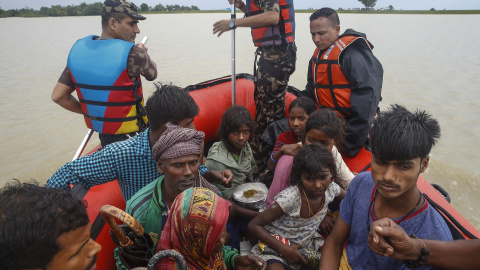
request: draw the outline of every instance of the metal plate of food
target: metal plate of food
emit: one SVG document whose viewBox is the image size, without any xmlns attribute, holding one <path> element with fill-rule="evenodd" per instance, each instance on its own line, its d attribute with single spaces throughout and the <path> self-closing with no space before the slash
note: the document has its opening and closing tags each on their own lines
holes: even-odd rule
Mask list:
<svg viewBox="0 0 480 270">
<path fill-rule="evenodd" d="M 234 201 L 239 205 L 247 208 L 253 210 L 266 209 L 266 200 L 268 192 L 268 189 L 265 184 L 256 182 L 254 183 L 246 183 L 238 186 L 234 189 L 232 197 Z"/>
</svg>

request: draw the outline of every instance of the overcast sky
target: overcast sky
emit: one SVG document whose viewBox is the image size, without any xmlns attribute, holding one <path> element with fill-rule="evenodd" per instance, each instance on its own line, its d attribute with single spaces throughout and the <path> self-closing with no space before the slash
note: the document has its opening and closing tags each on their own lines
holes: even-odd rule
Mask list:
<svg viewBox="0 0 480 270">
<path fill-rule="evenodd" d="M 465 10 L 480 9 L 480 0 L 459 0 L 455 1 L 451 0 L 377 0 L 376 8 L 383 7 L 387 7 L 391 5 L 397 10 L 403 9 L 406 10 L 428 10 L 432 8 L 439 10 L 447 9 L 448 10 Z M 89 3 L 100 2 L 104 2 L 101 0 L 0 0 L 0 8 L 4 10 L 12 9 L 31 8 L 38 10 L 43 6 L 62 5 L 60 6 L 73 5 L 78 5 L 83 2 Z M 189 6 L 194 5 L 203 10 L 219 10 L 229 7 L 227 0 L 137 0 L 132 0 L 138 6 L 143 3 L 147 3 L 150 6 L 154 6 L 160 3 L 164 5 L 171 5 L 177 4 L 181 6 Z M 295 9 L 305 9 L 312 8 L 317 9 L 323 7 L 330 7 L 336 9 L 340 7 L 345 9 L 350 8 L 360 8 L 364 6 L 356 0 L 294 0 Z"/>
</svg>

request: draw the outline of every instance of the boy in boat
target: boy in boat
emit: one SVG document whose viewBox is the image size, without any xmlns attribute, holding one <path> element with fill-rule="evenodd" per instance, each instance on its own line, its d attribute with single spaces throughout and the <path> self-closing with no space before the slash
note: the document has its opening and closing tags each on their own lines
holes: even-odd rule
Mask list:
<svg viewBox="0 0 480 270">
<path fill-rule="evenodd" d="M 138 22 L 147 18 L 137 13 L 137 6 L 128 0 L 106 0 L 103 5 L 102 20 L 102 33 L 100 37 L 92 35 L 78 40 L 72 48 L 68 57 L 67 66 L 60 77 L 52 93 L 52 100 L 67 110 L 84 115 L 86 126 L 98 132 L 102 147 L 113 142 L 124 140 L 139 133 L 146 129 L 148 120 L 144 109 L 141 76 L 150 81 L 154 80 L 157 76 L 157 68 L 155 63 L 151 60 L 143 43 L 135 43 L 136 35 L 140 33 Z M 71 94 L 77 90 L 78 100 Z"/>
<path fill-rule="evenodd" d="M 257 172 L 260 173 L 265 170 L 273 147 L 263 142 L 260 137 L 268 126 L 274 121 L 285 118 L 285 97 L 290 75 L 295 71 L 296 58 L 295 31 L 295 14 L 293 0 L 245 0 L 229 0 L 229 4 L 233 4 L 245 14 L 244 18 L 217 21 L 213 26 L 213 33 L 219 36 L 223 33 L 239 27 L 251 27 L 253 42 L 256 48 L 255 66 L 259 66 L 255 72 L 255 86 L 254 97 L 256 109 L 255 118 L 257 125 L 256 131 L 252 141 L 252 147 L 257 167 Z"/>
<path fill-rule="evenodd" d="M 167 124 L 165 131 L 155 143 L 152 149 L 153 157 L 156 163 L 161 176 L 137 192 L 127 203 L 125 211 L 134 217 L 142 226 L 147 234 L 151 236 L 154 243 L 152 250 L 153 254 L 157 248 L 158 242 L 166 223 L 172 205 L 176 197 L 184 191 L 192 187 L 201 187 L 209 189 L 220 196 L 220 191 L 214 186 L 204 179 L 199 173 L 199 158 L 202 151 L 202 144 L 205 136 L 203 132 L 170 124 Z M 248 269 L 260 269 L 266 264 L 257 257 L 249 255 L 240 257 L 237 251 L 229 247 L 223 247 L 223 257 L 228 269 L 237 269 L 238 266 L 249 267 Z M 120 261 L 117 260 L 117 269 L 125 269 Z M 230 212 L 235 211 L 230 206 Z"/>
<path fill-rule="evenodd" d="M 381 113 L 375 121 L 370 133 L 372 152 L 371 171 L 358 174 L 352 181 L 345 197 L 340 206 L 340 215 L 322 249 L 320 269 L 325 270 L 343 267 L 370 269 L 406 269 L 406 265 L 401 261 L 386 257 L 378 256 L 368 248 L 367 243 L 372 222 L 386 217 L 392 219 L 412 237 L 448 241 L 452 240 L 451 232 L 441 216 L 424 198 L 417 186 L 417 180 L 420 174 L 426 170 L 429 162 L 429 154 L 432 147 L 440 136 L 440 128 L 437 121 L 424 111 L 410 112 L 400 105 L 393 105 L 390 110 Z M 345 250 L 342 245 L 348 240 Z"/>
<path fill-rule="evenodd" d="M 101 246 L 90 237 L 91 225 L 83 202 L 75 198 L 67 190 L 45 188 L 34 184 L 17 182 L 8 184 L 0 190 L 0 269 L 38 269 L 61 270 L 85 270 L 94 269 L 97 258 L 97 253 L 101 250 Z"/>
<path fill-rule="evenodd" d="M 146 108 L 150 127 L 136 136 L 124 141 L 113 143 L 99 151 L 67 163 L 54 174 L 47 182 L 46 186 L 70 189 L 69 185 L 81 184 L 86 188 L 116 180 L 117 178 L 124 200 L 128 200 L 139 190 L 156 179 L 161 175 L 157 169 L 157 164 L 152 155 L 152 147 L 165 130 L 165 126 L 167 122 L 187 128 L 195 128 L 193 121 L 199 110 L 198 106 L 186 90 L 173 85 L 156 85 L 157 89 L 147 101 Z M 210 181 L 222 182 L 227 185 L 233 181 L 233 175 L 229 170 L 221 171 L 211 171 L 202 165 L 199 172 Z"/>
<path fill-rule="evenodd" d="M 314 12 L 310 17 L 310 30 L 313 42 L 317 47 L 309 63 L 308 69 L 306 90 L 299 93 L 313 99 L 319 107 L 328 107 L 334 109 L 338 115 L 346 120 L 347 126 L 347 133 L 341 150 L 350 156 L 356 156 L 363 146 L 367 145 L 369 128 L 373 122 L 381 97 L 381 92 L 383 77 L 383 69 L 381 64 L 372 52 L 373 46 L 366 38 L 365 34 L 348 29 L 339 37 L 340 27 L 340 21 L 337 13 L 332 8 L 323 8 Z"/>
</svg>

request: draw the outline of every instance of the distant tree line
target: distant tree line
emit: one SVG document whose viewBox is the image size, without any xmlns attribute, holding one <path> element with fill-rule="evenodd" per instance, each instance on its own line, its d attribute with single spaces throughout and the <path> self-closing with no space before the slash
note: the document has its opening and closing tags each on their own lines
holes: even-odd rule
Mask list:
<svg viewBox="0 0 480 270">
<path fill-rule="evenodd" d="M 82 16 L 101 15 L 103 8 L 103 2 L 98 2 L 90 4 L 84 2 L 79 5 L 71 5 L 67 6 L 53 5 L 49 8 L 50 7 L 41 7 L 40 10 L 34 10 L 28 7 L 20 9 L 16 9 L 4 10 L 0 7 L 0 17 L 29 17 L 52 16 Z M 167 12 L 174 11 L 185 11 L 200 10 L 197 6 L 191 5 L 193 6 L 167 5 L 166 6 L 159 4 L 153 7 L 149 6 L 145 3 L 142 3 L 139 8 L 142 12 L 155 11 L 163 11 Z"/>
</svg>

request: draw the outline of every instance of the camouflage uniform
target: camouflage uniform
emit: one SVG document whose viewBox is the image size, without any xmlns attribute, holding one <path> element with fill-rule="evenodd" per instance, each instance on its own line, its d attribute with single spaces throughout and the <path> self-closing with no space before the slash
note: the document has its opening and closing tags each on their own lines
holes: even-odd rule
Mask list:
<svg viewBox="0 0 480 270">
<path fill-rule="evenodd" d="M 252 148 L 257 166 L 256 177 L 258 181 L 269 182 L 268 179 L 264 181 L 263 177 L 259 178 L 259 174 L 265 171 L 269 156 L 274 148 L 259 139 L 269 124 L 285 117 L 285 95 L 290 75 L 295 71 L 296 55 L 296 47 L 294 43 L 284 42 L 283 46 L 270 46 L 258 47 L 256 54 L 259 58 L 257 63 L 258 67 L 255 75 L 256 85 L 254 93 L 254 97 L 256 108 L 255 120 L 257 124 L 255 135 L 252 141 Z M 280 12 L 279 4 L 277 0 L 255 0 L 255 3 L 265 11 L 275 11 Z"/>
<path fill-rule="evenodd" d="M 146 51 L 136 46 L 133 46 L 129 53 L 127 60 L 127 72 L 132 81 L 135 82 L 137 77 L 141 75 L 145 77 L 148 80 L 154 80 L 157 76 L 157 71 L 155 63 L 150 58 Z M 103 8 L 103 13 L 112 13 L 117 12 L 126 14 L 131 17 L 140 20 L 145 20 L 145 17 L 137 13 L 137 8 L 135 4 L 127 0 L 105 0 Z M 145 123 L 141 123 L 140 130 L 129 134 L 98 134 L 103 147 L 111 143 L 124 140 L 136 135 L 137 133 L 145 130 L 147 126 Z M 60 77 L 58 82 L 66 85 L 74 89 L 75 88 L 68 67 L 66 67 Z"/>
</svg>

